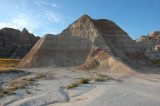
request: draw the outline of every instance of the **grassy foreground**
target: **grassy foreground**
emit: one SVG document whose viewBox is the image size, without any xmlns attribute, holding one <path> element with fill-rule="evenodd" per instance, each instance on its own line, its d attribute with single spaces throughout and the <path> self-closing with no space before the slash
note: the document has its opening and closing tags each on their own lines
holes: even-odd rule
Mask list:
<svg viewBox="0 0 160 106">
<path fill-rule="evenodd" d="M 154 60 L 153 63 L 156 64 L 160 64 L 160 60 Z"/>
<path fill-rule="evenodd" d="M 21 59 L 4 59 L 0 58 L 0 72 L 8 72 L 17 70 L 12 67 L 14 67 L 19 63 Z"/>
</svg>

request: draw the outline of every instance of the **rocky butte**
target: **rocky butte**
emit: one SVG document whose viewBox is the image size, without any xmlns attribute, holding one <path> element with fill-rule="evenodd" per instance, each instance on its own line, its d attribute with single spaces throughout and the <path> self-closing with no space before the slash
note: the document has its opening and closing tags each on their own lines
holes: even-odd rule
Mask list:
<svg viewBox="0 0 160 106">
<path fill-rule="evenodd" d="M 40 38 L 41 37 L 36 37 L 32 34 L 27 31 L 28 30 L 24 28 L 22 31 L 22 32 L 18 30 L 10 28 L 4 28 L 0 30 L 0 58 L 23 58 L 29 51 L 32 47 Z"/>
<path fill-rule="evenodd" d="M 160 31 L 154 31 L 152 32 L 146 36 L 142 36 L 136 40 L 137 44 L 138 44 L 140 49 L 141 49 L 144 54 L 145 52 L 145 54 L 151 61 L 160 60 Z"/>
<path fill-rule="evenodd" d="M 119 70 L 121 70 L 120 66 L 129 70 L 131 66 L 135 67 L 139 65 L 147 65 L 151 64 L 150 62 L 144 54 L 137 46 L 136 42 L 131 39 L 125 31 L 124 31 L 112 21 L 104 19 L 91 19 L 88 15 L 84 15 L 74 22 L 67 28 L 57 35 L 53 35 L 49 34 L 46 35 L 38 41 L 30 51 L 22 60 L 18 65 L 17 67 L 23 68 L 36 67 L 76 67 L 80 69 L 95 69 L 100 70 L 115 69 L 119 68 Z"/>
</svg>

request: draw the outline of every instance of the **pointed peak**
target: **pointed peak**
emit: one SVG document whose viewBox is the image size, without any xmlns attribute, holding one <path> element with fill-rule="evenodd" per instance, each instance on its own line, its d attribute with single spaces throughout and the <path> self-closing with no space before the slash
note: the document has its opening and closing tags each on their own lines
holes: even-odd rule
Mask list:
<svg viewBox="0 0 160 106">
<path fill-rule="evenodd" d="M 91 18 L 86 14 L 85 14 L 80 17 L 81 18 Z"/>
<path fill-rule="evenodd" d="M 153 37 L 159 34 L 160 34 L 160 32 L 158 31 L 153 31 L 146 36 L 151 37 Z"/>
<path fill-rule="evenodd" d="M 89 19 L 91 20 L 91 18 L 86 14 L 82 15 L 78 20 L 79 21 L 81 21 Z"/>
<path fill-rule="evenodd" d="M 23 28 L 22 32 L 24 32 L 27 33 L 25 32 L 29 33 L 27 29 L 25 28 Z"/>
</svg>

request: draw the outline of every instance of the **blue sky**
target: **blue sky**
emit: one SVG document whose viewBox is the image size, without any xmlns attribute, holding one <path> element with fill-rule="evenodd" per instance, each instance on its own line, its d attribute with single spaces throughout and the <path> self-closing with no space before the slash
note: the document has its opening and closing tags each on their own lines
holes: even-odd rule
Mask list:
<svg viewBox="0 0 160 106">
<path fill-rule="evenodd" d="M 132 39 L 135 39 L 142 35 L 146 35 L 154 30 L 160 30 L 160 0 L 0 0 L 0 28 L 6 27 L 10 27 L 22 30 L 25 26 L 32 34 L 38 35 L 42 37 L 43 35 L 48 33 L 57 34 L 59 33 L 66 28 L 83 14 L 88 14 L 91 18 L 98 19 L 108 19 L 113 21 L 129 34 Z"/>
</svg>

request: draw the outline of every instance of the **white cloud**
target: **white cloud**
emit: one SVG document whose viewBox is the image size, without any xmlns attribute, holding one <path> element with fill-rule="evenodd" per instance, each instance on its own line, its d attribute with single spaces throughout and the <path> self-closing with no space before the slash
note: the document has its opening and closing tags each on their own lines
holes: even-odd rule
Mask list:
<svg viewBox="0 0 160 106">
<path fill-rule="evenodd" d="M 49 3 L 44 1 L 40 1 L 40 3 L 45 5 L 49 5 Z"/>
<path fill-rule="evenodd" d="M 16 18 L 14 18 L 9 22 L 8 23 L 2 22 L 0 24 L 0 28 L 8 27 L 11 28 L 18 29 L 22 30 L 23 28 L 27 28 L 29 32 L 33 32 L 34 29 L 37 28 L 36 22 L 35 24 L 34 21 L 30 19 L 30 18 L 25 15 L 27 14 L 21 13 L 23 14 L 19 14 Z"/>
<path fill-rule="evenodd" d="M 46 12 L 45 14 L 48 19 L 49 20 L 53 22 L 60 22 L 61 20 L 60 16 L 59 15 L 52 12 Z"/>
<path fill-rule="evenodd" d="M 37 14 L 37 17 L 41 17 L 40 13 L 38 16 Z"/>
<path fill-rule="evenodd" d="M 57 4 L 53 3 L 52 2 L 51 6 L 56 7 L 57 7 Z"/>
<path fill-rule="evenodd" d="M 44 7 L 47 5 L 51 5 L 47 2 L 42 0 L 40 1 L 36 1 L 35 4 L 36 5 L 39 7 L 43 8 Z"/>
<path fill-rule="evenodd" d="M 7 27 L 12 28 L 19 29 L 18 26 L 10 23 L 0 23 L 0 29 Z"/>
</svg>

